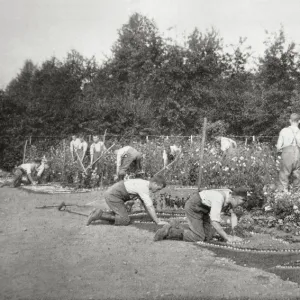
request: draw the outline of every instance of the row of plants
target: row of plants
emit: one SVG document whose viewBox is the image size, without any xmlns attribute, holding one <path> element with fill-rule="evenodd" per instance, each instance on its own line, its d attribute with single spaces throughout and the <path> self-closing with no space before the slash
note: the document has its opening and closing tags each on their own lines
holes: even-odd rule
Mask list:
<svg viewBox="0 0 300 300">
<path fill-rule="evenodd" d="M 204 188 L 213 187 L 229 187 L 246 186 L 250 188 L 252 192 L 252 197 L 258 201 L 263 199 L 263 186 L 276 180 L 280 162 L 280 158 L 270 145 L 262 143 L 256 143 L 246 146 L 241 143 L 231 154 L 224 154 L 220 149 L 219 145 L 212 141 L 206 144 L 202 169 L 203 174 L 202 185 Z M 64 142 L 59 141 L 56 146 L 52 146 L 47 150 L 36 143 L 28 148 L 26 155 L 26 160 L 29 161 L 36 157 L 41 157 L 45 155 L 48 160 L 51 161 L 51 168 L 47 175 L 49 181 L 58 181 L 67 184 L 75 184 L 81 187 L 90 188 L 94 188 L 101 185 L 106 186 L 113 183 L 113 176 L 116 172 L 116 157 L 113 150 L 107 153 L 96 168 L 91 169 L 85 174 L 78 162 L 73 162 L 69 148 Z M 145 178 L 149 178 L 159 171 L 163 168 L 163 151 L 165 146 L 170 143 L 174 143 L 182 148 L 182 152 L 175 162 L 170 168 L 163 171 L 169 184 L 188 186 L 197 185 L 199 170 L 200 140 L 191 142 L 187 139 L 182 138 L 166 142 L 163 138 L 145 142 L 130 140 L 120 143 L 116 142 L 116 149 L 127 144 L 131 145 L 143 154 L 143 159 L 142 163 L 145 174 Z M 83 163 L 87 167 L 89 163 L 89 153 Z M 106 143 L 108 148 L 115 141 L 109 139 Z"/>
</svg>

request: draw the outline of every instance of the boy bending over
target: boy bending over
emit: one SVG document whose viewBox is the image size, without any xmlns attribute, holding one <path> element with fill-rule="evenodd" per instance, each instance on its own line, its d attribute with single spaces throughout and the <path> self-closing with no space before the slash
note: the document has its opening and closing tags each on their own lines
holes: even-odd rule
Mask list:
<svg viewBox="0 0 300 300">
<path fill-rule="evenodd" d="M 38 183 L 37 182 L 33 180 L 32 175 L 36 175 L 39 179 L 42 175 L 44 171 L 46 164 L 42 163 L 42 159 L 37 159 L 30 163 L 28 163 L 22 164 L 15 169 L 14 174 L 14 178 L 12 183 L 7 181 L 8 182 L 3 183 L 1 187 L 8 186 L 12 185 L 14 187 L 18 187 L 20 186 L 22 182 L 22 178 L 24 175 L 27 176 L 28 180 L 32 185 L 36 185 Z"/>
<path fill-rule="evenodd" d="M 90 215 L 87 222 L 87 227 L 92 222 L 98 220 L 103 220 L 110 221 L 114 222 L 114 225 L 129 225 L 130 219 L 126 208 L 125 203 L 136 197 L 141 200 L 146 210 L 151 217 L 154 222 L 158 225 L 162 225 L 167 224 L 166 222 L 159 220 L 154 209 L 153 202 L 150 196 L 150 191 L 154 193 L 164 188 L 166 184 L 164 177 L 159 174 L 148 181 L 141 179 L 130 179 L 124 182 L 123 180 L 116 183 L 109 188 L 104 194 L 105 199 L 107 204 L 111 210 L 111 212 L 106 212 L 100 209 L 96 210 L 94 209 Z"/>
<path fill-rule="evenodd" d="M 220 225 L 221 219 L 221 213 L 222 209 L 229 205 L 233 208 L 243 204 L 247 196 L 247 190 L 243 188 L 239 188 L 232 191 L 228 189 L 212 190 L 205 190 L 200 192 L 196 192 L 185 204 L 185 212 L 189 227 L 186 231 L 181 225 L 177 226 L 173 226 L 169 223 L 155 233 L 154 241 L 166 239 L 173 239 L 191 242 L 210 240 L 212 235 L 211 225 L 224 240 L 230 243 L 233 242 L 238 242 L 242 240 L 238 237 L 227 235 Z M 230 210 L 231 216 L 231 221 L 232 225 L 237 222 L 237 218 L 232 209 Z"/>
</svg>

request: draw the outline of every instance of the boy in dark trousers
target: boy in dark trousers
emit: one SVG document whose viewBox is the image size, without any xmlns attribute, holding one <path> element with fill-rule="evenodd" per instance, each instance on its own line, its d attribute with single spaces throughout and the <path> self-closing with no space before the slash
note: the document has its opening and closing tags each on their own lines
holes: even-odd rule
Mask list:
<svg viewBox="0 0 300 300">
<path fill-rule="evenodd" d="M 108 206 L 111 210 L 111 212 L 106 212 L 100 209 L 98 210 L 93 210 L 89 217 L 87 223 L 87 227 L 92 222 L 97 220 L 101 220 L 112 221 L 116 225 L 129 225 L 130 219 L 126 208 L 125 203 L 136 197 L 141 200 L 148 213 L 156 224 L 161 225 L 167 224 L 167 223 L 158 219 L 153 205 L 153 202 L 150 196 L 150 191 L 154 193 L 160 190 L 166 186 L 166 183 L 164 177 L 159 175 L 153 177 L 150 181 L 141 179 L 131 179 L 124 181 L 123 180 L 116 183 L 107 190 L 104 194 L 105 199 Z"/>
<path fill-rule="evenodd" d="M 122 148 L 115 151 L 115 153 L 117 156 L 117 171 L 116 169 L 117 176 L 119 180 L 123 180 L 127 172 L 131 165 L 135 165 L 134 166 L 136 172 L 141 171 L 142 167 L 141 164 L 142 154 L 134 148 L 130 146 L 126 146 Z"/>
<path fill-rule="evenodd" d="M 237 218 L 232 209 L 237 208 L 236 207 L 243 204 L 247 196 L 247 191 L 243 187 L 232 191 L 228 189 L 205 190 L 200 192 L 196 192 L 185 204 L 185 212 L 189 228 L 185 229 L 180 225 L 167 224 L 156 232 L 154 239 L 154 241 L 159 241 L 165 239 L 172 239 L 181 240 L 189 242 L 194 242 L 208 240 L 210 239 L 212 234 L 211 225 L 224 240 L 230 243 L 242 241 L 239 237 L 227 235 L 220 225 L 221 219 L 221 212 L 226 206 L 230 205 L 233 208 L 230 210 L 231 216 L 231 221 L 232 225 L 237 225 Z"/>
</svg>

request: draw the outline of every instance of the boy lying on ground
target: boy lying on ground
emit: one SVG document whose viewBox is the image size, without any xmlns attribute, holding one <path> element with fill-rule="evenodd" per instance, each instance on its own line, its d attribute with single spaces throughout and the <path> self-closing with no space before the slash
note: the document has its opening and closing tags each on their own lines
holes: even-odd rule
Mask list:
<svg viewBox="0 0 300 300">
<path fill-rule="evenodd" d="M 126 208 L 125 203 L 136 197 L 141 200 L 146 210 L 153 220 L 157 225 L 164 225 L 168 223 L 160 220 L 159 220 L 154 209 L 153 202 L 150 196 L 150 191 L 154 193 L 160 190 L 166 186 L 165 178 L 159 174 L 148 181 L 141 179 L 130 179 L 124 182 L 123 180 L 116 183 L 109 188 L 104 194 L 105 199 L 107 204 L 111 210 L 111 212 L 106 212 L 100 209 L 94 209 L 90 215 L 87 222 L 87 227 L 92 222 L 98 220 L 112 221 L 115 225 L 129 225 L 130 219 Z"/>
<path fill-rule="evenodd" d="M 191 242 L 210 240 L 213 232 L 211 225 L 224 240 L 230 243 L 233 242 L 241 242 L 242 238 L 227 235 L 220 225 L 221 217 L 221 211 L 229 205 L 233 208 L 230 210 L 232 227 L 237 226 L 237 218 L 232 209 L 237 208 L 236 207 L 243 204 L 247 196 L 247 190 L 243 188 L 239 188 L 232 191 L 228 189 L 205 190 L 200 192 L 196 192 L 185 204 L 185 212 L 189 228 L 184 230 L 183 226 L 175 223 L 167 224 L 156 232 L 154 239 L 154 241 L 159 241 L 165 239 L 170 239 L 181 240 Z"/>
</svg>

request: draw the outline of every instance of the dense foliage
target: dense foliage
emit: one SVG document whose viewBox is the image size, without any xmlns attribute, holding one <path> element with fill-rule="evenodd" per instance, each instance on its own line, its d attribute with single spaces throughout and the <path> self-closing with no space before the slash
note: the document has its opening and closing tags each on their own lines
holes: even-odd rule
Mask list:
<svg viewBox="0 0 300 300">
<path fill-rule="evenodd" d="M 213 29 L 201 33 L 197 28 L 186 38 L 184 46 L 163 38 L 158 31 L 154 22 L 138 14 L 134 14 L 119 31 L 118 38 L 112 48 L 112 55 L 99 67 L 94 58 L 88 59 L 73 50 L 61 61 L 54 57 L 50 58 L 37 67 L 31 60 L 26 61 L 19 73 L 0 94 L 0 136 L 0 166 L 9 169 L 21 161 L 25 136 L 66 136 L 78 131 L 86 134 L 103 133 L 106 128 L 110 134 L 123 134 L 127 132 L 138 134 L 146 130 L 152 134 L 179 135 L 199 134 L 204 116 L 208 117 L 211 134 L 260 135 L 277 135 L 280 128 L 286 125 L 289 113 L 299 108 L 299 83 L 300 73 L 299 56 L 294 43 L 287 43 L 283 30 L 267 38 L 265 52 L 258 60 L 256 68 L 250 69 L 249 65 L 253 59 L 251 51 L 246 45 L 243 39 L 229 53 L 218 33 Z"/>
</svg>

